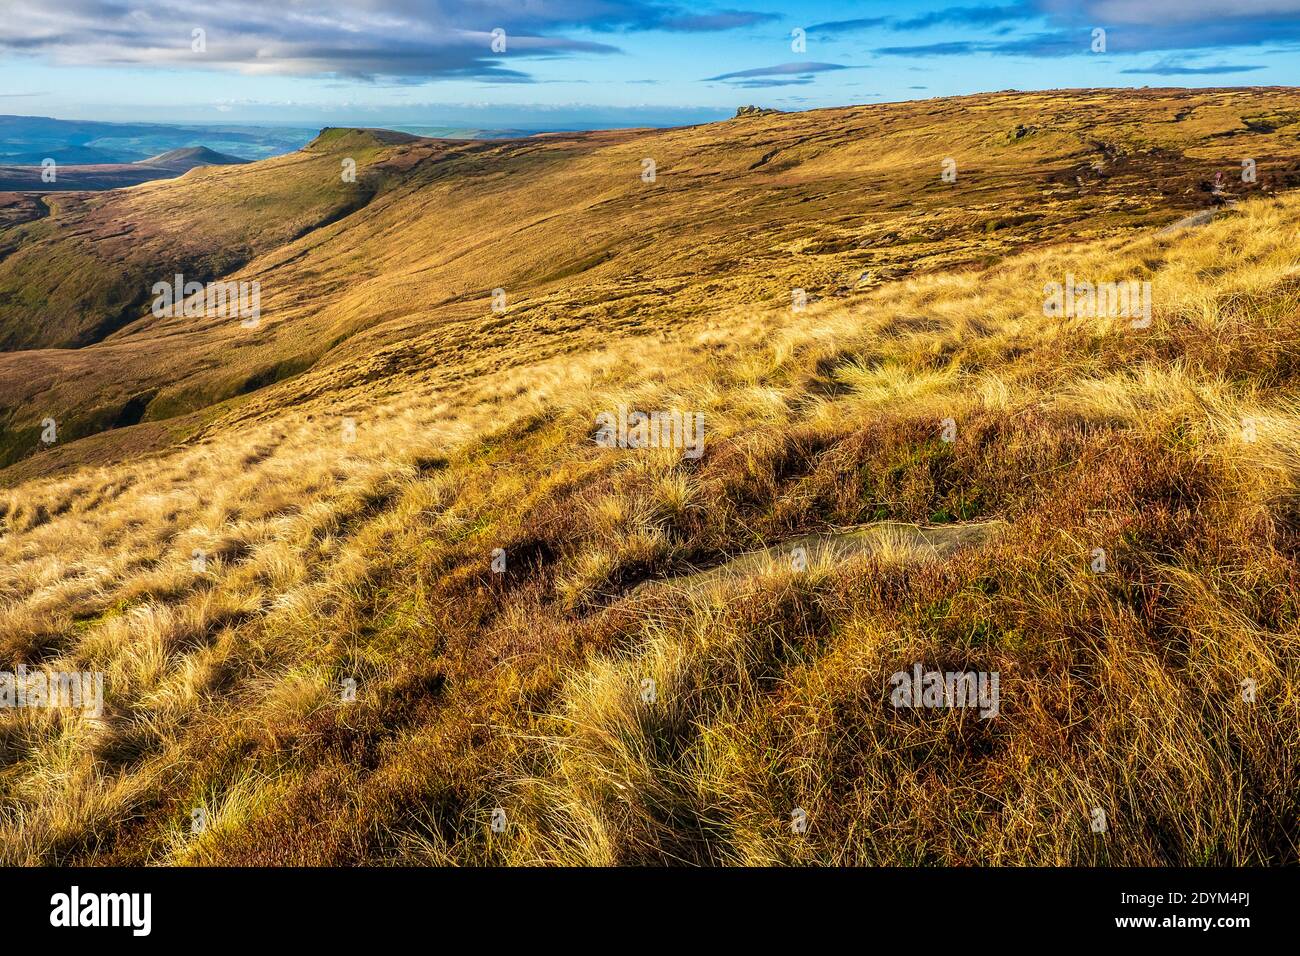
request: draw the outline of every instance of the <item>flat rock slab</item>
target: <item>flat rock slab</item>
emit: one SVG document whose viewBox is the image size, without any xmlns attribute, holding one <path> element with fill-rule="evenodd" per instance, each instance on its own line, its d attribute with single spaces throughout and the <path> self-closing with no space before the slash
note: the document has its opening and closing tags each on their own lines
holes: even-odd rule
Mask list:
<svg viewBox="0 0 1300 956">
<path fill-rule="evenodd" d="M 1218 210 L 1211 208 L 1202 210 L 1187 216 L 1159 230 L 1156 234 L 1161 236 L 1173 234 L 1186 229 L 1203 226 L 1211 222 L 1215 217 Z"/>
<path fill-rule="evenodd" d="M 692 591 L 706 590 L 717 585 L 734 586 L 742 580 L 770 573 L 796 570 L 796 549 L 802 549 L 802 566 L 811 569 L 828 567 L 866 554 L 901 562 L 943 559 L 961 548 L 981 545 L 1007 526 L 1002 520 L 981 521 L 927 526 L 903 522 L 876 522 L 838 531 L 812 533 L 788 539 L 763 549 L 745 553 L 712 568 L 659 580 L 642 582 L 633 591 L 634 596 L 649 588 L 682 588 Z"/>
</svg>

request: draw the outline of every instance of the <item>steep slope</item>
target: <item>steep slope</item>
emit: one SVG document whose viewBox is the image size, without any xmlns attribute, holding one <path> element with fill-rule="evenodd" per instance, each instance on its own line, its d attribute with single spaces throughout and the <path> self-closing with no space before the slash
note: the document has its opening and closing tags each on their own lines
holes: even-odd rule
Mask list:
<svg viewBox="0 0 1300 956">
<path fill-rule="evenodd" d="M 382 162 L 386 145 L 361 133 L 347 140 L 321 142 L 296 153 L 253 164 L 197 167 L 178 180 L 147 183 L 135 189 L 98 194 L 78 193 L 50 195 L 43 199 L 50 212 L 45 218 L 11 227 L 0 233 L 0 346 L 6 350 L 82 346 L 100 340 L 147 309 L 152 285 L 178 272 L 201 283 L 233 271 L 251 259 L 364 205 L 380 186 L 380 177 L 367 175 L 368 166 Z M 344 182 L 340 168 L 344 157 L 357 162 L 357 181 Z"/>
<path fill-rule="evenodd" d="M 146 422 L 149 438 L 121 436 L 129 454 L 192 434 L 204 410 L 238 399 L 242 415 L 256 415 L 348 387 L 371 390 L 379 380 L 421 375 L 446 386 L 497 369 L 592 347 L 620 332 L 694 325 L 738 304 L 788 303 L 799 288 L 814 302 L 928 270 L 987 264 L 1032 245 L 1154 228 L 1230 199 L 1289 186 L 1297 177 L 1295 124 L 1300 98 L 1286 90 L 1182 91 L 1154 90 L 992 95 L 784 115 L 749 116 L 706 127 L 542 136 L 513 141 L 460 143 L 330 129 L 301 154 L 237 169 L 212 169 L 115 200 L 111 209 L 67 209 L 16 230 L 24 244 L 0 265 L 0 292 L 25 303 L 27 342 L 55 340 L 33 330 L 42 303 L 78 302 L 67 312 L 86 348 L 0 355 L 0 400 L 8 425 L 3 461 L 41 452 L 38 468 L 62 468 L 78 461 L 77 448 L 42 450 L 38 422 L 52 415 L 68 437 L 101 433 L 107 426 Z M 166 318 L 114 309 L 180 269 L 193 276 L 260 282 L 262 321 L 251 331 L 228 318 Z M 340 159 L 366 150 L 375 192 L 364 205 L 338 181 Z M 108 301 L 87 308 L 86 276 L 104 274 L 122 286 Z M 93 237 L 92 218 L 131 223 L 119 241 Z M 492 289 L 504 290 L 507 313 L 492 312 Z M 284 226 L 287 213 L 309 201 L 311 212 Z M 170 222 L 166 236 L 142 246 L 161 220 Z M 1245 157 L 1259 170 L 1253 183 L 1240 176 Z M 956 161 L 956 182 L 940 178 L 947 158 Z M 101 439 L 93 455 L 109 452 L 113 439 Z"/>
</svg>

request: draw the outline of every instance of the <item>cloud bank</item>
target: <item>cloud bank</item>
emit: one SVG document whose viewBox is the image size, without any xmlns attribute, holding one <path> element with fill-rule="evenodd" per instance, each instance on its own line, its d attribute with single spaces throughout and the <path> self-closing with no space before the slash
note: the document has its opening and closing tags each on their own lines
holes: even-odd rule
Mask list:
<svg viewBox="0 0 1300 956">
<path fill-rule="evenodd" d="M 126 0 L 8 0 L 0 27 L 0 53 L 42 55 L 59 65 L 229 69 L 246 74 L 320 76 L 417 82 L 440 78 L 469 78 L 501 82 L 528 82 L 530 76 L 518 68 L 520 59 L 620 52 L 614 44 L 567 38 L 562 32 L 573 27 L 604 34 L 653 30 L 681 33 L 721 31 L 759 24 L 775 18 L 770 14 L 733 9 L 703 10 L 646 0 L 352 0 L 167 0 L 148 8 Z M 505 51 L 493 51 L 493 29 L 505 30 Z M 203 50 L 194 50 L 195 29 L 203 30 Z"/>
</svg>

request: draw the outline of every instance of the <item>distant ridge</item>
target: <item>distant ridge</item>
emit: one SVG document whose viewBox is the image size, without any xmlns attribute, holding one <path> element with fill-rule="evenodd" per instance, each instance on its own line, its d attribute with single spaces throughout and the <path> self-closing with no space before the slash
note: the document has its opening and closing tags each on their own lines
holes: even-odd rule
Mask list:
<svg viewBox="0 0 1300 956">
<path fill-rule="evenodd" d="M 174 149 L 146 159 L 131 163 L 57 164 L 55 181 L 47 183 L 42 177 L 43 167 L 24 165 L 0 166 L 0 191 L 29 192 L 45 192 L 79 190 L 100 190 L 125 187 L 160 179 L 174 178 L 195 168 L 247 164 L 248 160 L 220 153 L 204 146 L 193 146 Z"/>
</svg>

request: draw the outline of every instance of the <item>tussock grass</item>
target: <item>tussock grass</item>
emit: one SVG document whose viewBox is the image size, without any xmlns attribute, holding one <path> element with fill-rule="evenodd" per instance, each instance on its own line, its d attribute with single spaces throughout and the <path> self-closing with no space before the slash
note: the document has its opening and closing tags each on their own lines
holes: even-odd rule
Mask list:
<svg viewBox="0 0 1300 956">
<path fill-rule="evenodd" d="M 749 305 L 673 339 L 631 338 L 554 363 L 483 378 L 454 397 L 418 388 L 364 414 L 355 446 L 335 440 L 342 405 L 212 428 L 203 442 L 157 459 L 24 484 L 0 495 L 0 663 L 105 669 L 110 705 L 100 726 L 74 714 L 0 716 L 0 859 L 4 862 L 583 864 L 1294 864 L 1300 785 L 1299 325 L 1293 237 L 1300 198 L 1255 201 L 1194 233 L 1105 240 L 1025 253 L 992 269 L 907 279 L 799 314 Z M 803 535 L 886 521 L 930 527 L 994 519 L 1003 530 L 980 543 L 939 554 L 898 533 L 872 552 L 798 569 L 776 562 L 732 588 L 640 588 Z M 1150 279 L 1156 308 L 1149 330 L 1119 320 L 1044 317 L 1041 288 L 1067 271 L 1098 278 Z M 599 448 L 592 439 L 595 414 L 622 405 L 705 413 L 705 456 Z M 913 666 L 1000 674 L 1000 713 L 890 707 L 889 675 Z M 206 807 L 212 827 L 189 833 L 192 808 Z M 188 563 L 195 547 L 214 557 L 201 572 Z M 356 702 L 340 699 L 345 679 L 358 681 Z"/>
</svg>

